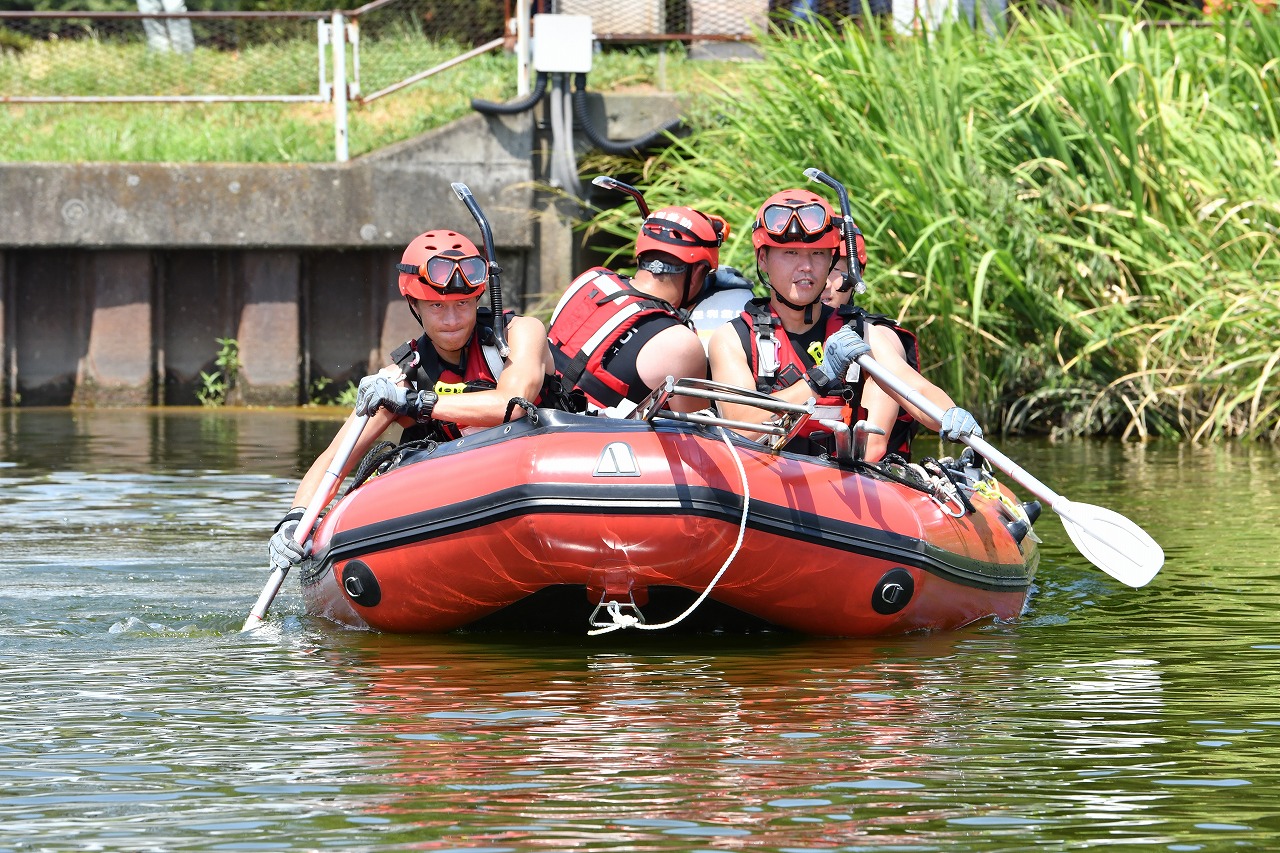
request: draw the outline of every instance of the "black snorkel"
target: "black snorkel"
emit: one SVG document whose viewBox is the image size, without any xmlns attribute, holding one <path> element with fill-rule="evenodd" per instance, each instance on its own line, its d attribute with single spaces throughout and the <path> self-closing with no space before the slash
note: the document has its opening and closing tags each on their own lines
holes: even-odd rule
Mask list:
<svg viewBox="0 0 1280 853">
<path fill-rule="evenodd" d="M 593 185 L 606 189 L 619 191 L 627 194 L 633 198 L 640 210 L 643 219 L 649 216 L 650 210 L 641 192 L 635 187 L 608 176 L 601 175 L 592 180 Z"/>
<path fill-rule="evenodd" d="M 835 190 L 839 199 L 842 217 L 841 237 L 844 241 L 848 258 L 848 271 L 844 285 L 838 289 L 842 292 L 852 288 L 856 294 L 865 294 L 866 286 L 862 276 L 862 262 L 857 250 L 857 239 L 863 235 L 853 219 L 847 189 L 837 180 L 816 168 L 811 167 L 804 170 L 804 175 L 811 180 L 825 184 Z"/>
<path fill-rule="evenodd" d="M 467 207 L 481 231 L 485 254 L 489 270 L 489 293 L 491 306 L 494 317 L 493 328 L 496 345 L 501 358 L 506 359 L 510 353 L 510 348 L 505 339 L 505 317 L 502 309 L 501 276 L 502 269 L 496 262 L 491 227 L 470 190 L 463 182 L 452 182 L 451 187 L 457 196 Z"/>
<path fill-rule="evenodd" d="M 628 195 L 636 202 L 643 220 L 649 217 L 650 209 L 641 191 L 629 184 L 617 180 L 609 176 L 599 175 L 592 180 L 593 185 L 605 189 L 618 191 Z M 683 301 L 688 301 L 688 296 L 691 285 L 692 270 L 685 270 L 685 282 L 682 289 Z M 657 269 L 649 269 L 654 274 L 664 274 L 665 271 Z M 642 264 L 640 268 L 645 268 Z"/>
</svg>

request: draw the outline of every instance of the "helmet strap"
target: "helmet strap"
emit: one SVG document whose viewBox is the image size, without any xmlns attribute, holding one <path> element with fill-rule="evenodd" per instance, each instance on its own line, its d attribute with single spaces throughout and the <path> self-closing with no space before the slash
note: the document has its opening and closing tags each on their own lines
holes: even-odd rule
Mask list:
<svg viewBox="0 0 1280 853">
<path fill-rule="evenodd" d="M 710 272 L 710 265 L 703 261 L 689 265 L 685 274 L 685 280 L 683 286 L 681 308 L 691 308 L 692 304 L 705 285 L 705 276 Z M 700 287 L 698 293 L 692 292 L 692 280 L 695 273 L 700 267 L 704 270 L 703 287 Z"/>
<path fill-rule="evenodd" d="M 411 313 L 414 317 L 421 327 L 425 328 L 421 318 L 414 306 L 413 302 L 413 298 L 406 294 L 405 299 Z"/>
</svg>

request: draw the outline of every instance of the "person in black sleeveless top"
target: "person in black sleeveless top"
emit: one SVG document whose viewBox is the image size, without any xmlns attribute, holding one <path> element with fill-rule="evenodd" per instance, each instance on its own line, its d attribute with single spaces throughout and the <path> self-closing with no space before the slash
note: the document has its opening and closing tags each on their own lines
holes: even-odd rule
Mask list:
<svg viewBox="0 0 1280 853">
<path fill-rule="evenodd" d="M 314 461 L 296 491 L 293 507 L 278 524 L 268 546 L 273 567 L 286 570 L 299 564 L 305 556 L 292 535 L 348 432 L 356 428 L 359 416 L 369 416 L 337 480 L 338 484 L 394 422 L 405 428 L 403 439 L 422 437 L 448 438 L 502 422 L 513 397 L 538 405 L 556 381 L 544 326 L 534 317 L 512 316 L 506 326 L 507 356 L 501 354 L 479 304 L 489 283 L 489 263 L 470 240 L 454 231 L 436 230 L 419 235 L 408 245 L 397 268 L 399 288 L 424 335 L 392 353 L 392 364 L 360 382 L 355 409 L 326 450 Z M 513 415 L 519 416 L 523 409 L 517 405 Z"/>
<path fill-rule="evenodd" d="M 801 403 L 816 397 L 820 411 L 806 431 L 786 449 L 812 453 L 826 449 L 828 433 L 817 423 L 820 417 L 866 421 L 886 434 L 868 436 L 865 459 L 875 462 L 889 452 L 909 455 L 911 434 L 917 422 L 941 433 L 943 438 L 955 442 L 968 435 L 982 435 L 974 416 L 954 404 L 950 396 L 920 374 L 914 336 L 888 319 L 850 306 L 834 307 L 821 304 L 828 277 L 832 270 L 841 232 L 828 202 L 811 191 L 796 189 L 774 194 L 760 207 L 753 225 L 753 241 L 760 278 L 769 288 L 770 296 L 750 302 L 741 316 L 717 330 L 710 345 L 711 372 L 716 381 L 763 391 L 783 401 Z M 941 424 L 860 374 L 854 359 L 866 352 L 946 412 Z M 768 413 L 752 407 L 721 403 L 724 417 L 746 422 L 764 422 Z"/>
<path fill-rule="evenodd" d="M 718 265 L 719 248 L 729 231 L 724 219 L 684 206 L 669 206 L 647 214 L 636 238 L 637 273 L 630 279 L 603 267 L 593 267 L 575 278 L 561 298 L 551 318 L 548 335 L 557 371 L 564 385 L 584 397 L 587 411 L 625 417 L 670 375 L 676 378 L 706 378 L 708 369 L 705 351 L 686 313 L 702 291 L 709 272 Z M 701 400 L 676 395 L 667 404 L 677 411 L 694 411 L 706 405 Z"/>
</svg>

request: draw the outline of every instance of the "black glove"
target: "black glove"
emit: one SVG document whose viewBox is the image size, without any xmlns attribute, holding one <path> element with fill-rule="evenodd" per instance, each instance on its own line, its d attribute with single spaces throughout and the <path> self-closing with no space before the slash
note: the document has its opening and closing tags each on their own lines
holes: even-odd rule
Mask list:
<svg viewBox="0 0 1280 853">
<path fill-rule="evenodd" d="M 705 291 L 736 289 L 751 289 L 751 284 L 738 269 L 732 267 L 720 266 L 708 273 L 705 284 Z"/>
</svg>

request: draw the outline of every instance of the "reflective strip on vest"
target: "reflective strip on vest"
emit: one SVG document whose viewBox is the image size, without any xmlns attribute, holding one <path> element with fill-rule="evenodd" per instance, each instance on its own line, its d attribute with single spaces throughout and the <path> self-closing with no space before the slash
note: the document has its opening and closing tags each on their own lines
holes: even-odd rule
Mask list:
<svg viewBox="0 0 1280 853">
<path fill-rule="evenodd" d="M 620 288 L 608 278 L 605 272 L 601 270 L 596 270 L 593 275 L 585 275 L 572 282 L 557 304 L 550 321 L 549 325 L 554 324 L 561 311 L 576 295 L 581 289 L 593 283 L 598 279 L 605 278 L 604 284 L 612 285 L 612 290 L 606 290 L 602 285 L 601 292 L 612 293 L 617 292 Z"/>
<path fill-rule="evenodd" d="M 618 311 L 590 338 L 584 344 L 582 350 L 589 353 L 594 353 L 601 343 L 621 325 L 636 314 L 647 309 L 637 303 L 632 303 Z"/>
</svg>

